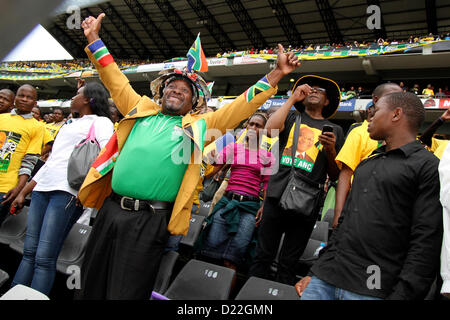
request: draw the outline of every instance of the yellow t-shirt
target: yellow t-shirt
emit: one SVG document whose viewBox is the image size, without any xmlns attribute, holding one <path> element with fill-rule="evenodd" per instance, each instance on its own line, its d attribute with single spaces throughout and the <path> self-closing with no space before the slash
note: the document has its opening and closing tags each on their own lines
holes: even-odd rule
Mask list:
<svg viewBox="0 0 450 320">
<path fill-rule="evenodd" d="M 434 155 L 440 159 L 442 158 L 443 153 L 449 142 L 449 140 L 444 140 L 432 138 L 432 145 L 430 150 L 434 153 Z"/>
<path fill-rule="evenodd" d="M 50 131 L 48 130 L 46 125 L 45 122 L 39 122 L 41 121 L 37 122 L 40 124 L 43 131 L 43 135 L 42 150 L 49 142 L 54 141 L 54 138 Z"/>
<path fill-rule="evenodd" d="M 42 146 L 44 139 L 44 131 L 41 124 L 33 118 L 24 119 L 21 115 L 5 114 L 0 114 L 0 192 L 6 193 L 17 185 L 18 181 L 18 174 L 23 158 L 26 154 L 33 154 L 40 155 L 42 150 Z"/>
<path fill-rule="evenodd" d="M 54 123 L 50 123 L 45 125 L 47 129 L 51 134 L 53 137 L 54 138 L 58 132 L 62 125 L 63 124 L 57 125 Z"/>
<path fill-rule="evenodd" d="M 425 88 L 424 90 L 423 88 L 422 94 L 427 96 L 429 97 L 433 97 L 434 95 L 434 91 L 431 89 Z"/>
<path fill-rule="evenodd" d="M 367 133 L 368 122 L 365 120 L 361 125 L 351 130 L 347 137 L 345 142 L 335 160 L 339 168 L 342 169 L 342 163 L 346 164 L 348 167 L 354 171 L 360 162 L 367 158 L 372 152 L 378 148 L 382 144 L 377 141 L 371 139 L 368 132 Z"/>
</svg>

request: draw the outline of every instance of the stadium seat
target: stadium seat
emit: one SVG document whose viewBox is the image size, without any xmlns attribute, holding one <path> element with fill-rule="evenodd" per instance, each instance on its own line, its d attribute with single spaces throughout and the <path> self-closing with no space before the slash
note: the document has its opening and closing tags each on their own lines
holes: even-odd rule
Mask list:
<svg viewBox="0 0 450 320">
<path fill-rule="evenodd" d="M 324 242 L 328 242 L 328 235 L 329 227 L 329 223 L 325 221 L 317 221 L 315 225 L 311 235 L 310 238 L 316 240 Z"/>
<path fill-rule="evenodd" d="M 232 281 L 235 274 L 234 270 L 221 266 L 201 261 L 192 258 L 183 268 L 176 277 L 164 294 L 164 296 L 172 300 L 226 300 L 229 298 Z"/>
<path fill-rule="evenodd" d="M 186 236 L 185 235 L 179 243 L 189 247 L 193 247 L 195 242 L 199 236 L 200 233 L 202 229 L 202 225 L 205 218 L 204 216 L 197 215 L 193 214 L 191 217 L 190 222 L 188 233 Z"/>
<path fill-rule="evenodd" d="M 299 300 L 300 298 L 297 293 L 294 286 L 292 286 L 272 281 L 256 277 L 250 277 L 246 282 L 237 295 L 235 300 Z"/>
<path fill-rule="evenodd" d="M 3 270 L 0 269 L 0 287 L 2 287 L 5 282 L 9 280 L 9 274 Z"/>
<path fill-rule="evenodd" d="M 271 265 L 271 271 L 274 273 L 278 272 L 277 271 L 279 258 L 282 246 L 284 241 L 285 233 L 283 233 L 281 237 L 279 245 L 276 256 L 274 260 Z"/>
<path fill-rule="evenodd" d="M 51 300 L 45 295 L 38 291 L 26 286 L 19 284 L 8 290 L 2 297 L 1 295 L 0 300 Z"/>
<path fill-rule="evenodd" d="M 168 287 L 172 274 L 175 264 L 179 256 L 178 252 L 171 250 L 166 252 L 165 252 L 162 258 L 158 272 L 153 290 L 158 293 L 162 293 L 166 291 Z"/>
<path fill-rule="evenodd" d="M 310 267 L 318 258 L 318 256 L 314 256 L 314 255 L 316 251 L 321 245 L 321 243 L 325 243 L 326 246 L 326 242 L 313 239 L 310 238 L 306 247 L 301 257 L 300 258 L 299 263 L 302 264 L 306 265 Z"/>
<path fill-rule="evenodd" d="M 210 214 L 209 213 L 211 206 L 211 201 L 205 202 L 204 202 L 200 200 L 200 207 L 199 205 L 198 215 L 206 217 Z"/>
<path fill-rule="evenodd" d="M 86 246 L 92 227 L 91 226 L 75 223 L 71 229 L 67 237 L 64 242 L 63 246 L 57 260 L 57 271 L 62 273 L 67 274 L 67 268 L 72 265 L 75 265 L 81 267 L 82 261 L 83 260 Z"/>
<path fill-rule="evenodd" d="M 332 226 L 334 215 L 334 209 L 329 209 L 325 214 L 322 219 L 321 221 L 324 221 L 329 223 L 329 227 L 333 227 Z"/>
<path fill-rule="evenodd" d="M 24 236 L 25 232 L 26 232 L 28 211 L 29 207 L 23 207 L 20 213 L 15 216 L 9 214 L 2 224 L 0 228 L 0 243 L 9 245 L 12 242 Z"/>
<path fill-rule="evenodd" d="M 25 236 L 26 238 L 26 233 L 24 233 L 20 238 L 16 239 L 9 243 L 9 247 L 13 250 L 23 255 L 24 246 Z"/>
</svg>

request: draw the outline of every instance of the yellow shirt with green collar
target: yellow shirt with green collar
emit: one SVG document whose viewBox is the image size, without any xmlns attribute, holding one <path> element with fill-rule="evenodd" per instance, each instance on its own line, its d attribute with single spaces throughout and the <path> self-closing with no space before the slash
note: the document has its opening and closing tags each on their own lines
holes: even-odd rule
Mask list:
<svg viewBox="0 0 450 320">
<path fill-rule="evenodd" d="M 89 58 L 96 68 L 103 83 L 108 90 L 118 109 L 125 117 L 119 124 L 116 131 L 91 168 L 79 192 L 79 198 L 84 206 L 89 207 L 101 208 L 105 199 L 112 193 L 111 182 L 114 165 L 137 119 L 156 115 L 162 108 L 148 97 L 137 94 L 131 86 L 128 79 L 120 70 L 102 41 L 96 40 L 88 45 L 85 50 Z M 248 118 L 277 91 L 277 87 L 272 87 L 265 76 L 233 101 L 214 112 L 204 114 L 190 113 L 182 117 L 181 128 L 185 135 L 193 141 L 194 150 L 177 193 L 168 227 L 168 231 L 172 234 L 187 234 L 195 190 L 200 178 L 203 149 L 210 141 L 205 140 L 207 129 L 217 129 L 223 134 L 229 129 L 235 129 L 241 121 Z"/>
<path fill-rule="evenodd" d="M 21 167 L 23 158 L 27 154 L 40 155 L 42 150 L 42 146 L 44 139 L 44 131 L 42 125 L 37 120 L 32 117 L 31 113 L 26 115 L 17 115 L 14 110 L 10 113 L 0 114 L 0 192 L 5 193 L 17 186 L 19 171 Z"/>
</svg>

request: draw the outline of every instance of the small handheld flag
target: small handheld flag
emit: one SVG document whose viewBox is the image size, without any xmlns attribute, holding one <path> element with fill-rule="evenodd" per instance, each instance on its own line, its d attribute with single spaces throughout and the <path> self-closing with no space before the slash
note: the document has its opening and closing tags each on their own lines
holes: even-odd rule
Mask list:
<svg viewBox="0 0 450 320">
<path fill-rule="evenodd" d="M 197 36 L 197 37 L 187 54 L 188 59 L 187 68 L 189 72 L 192 72 L 193 70 L 203 72 L 207 72 L 208 70 L 208 66 L 206 58 L 201 46 L 200 37 L 200 32 Z"/>
<path fill-rule="evenodd" d="M 212 82 L 207 82 L 206 84 L 208 89 L 210 93 L 211 96 L 212 94 L 212 88 L 215 82 L 214 81 Z M 204 97 L 204 94 L 202 90 L 199 90 L 199 96 Z"/>
</svg>

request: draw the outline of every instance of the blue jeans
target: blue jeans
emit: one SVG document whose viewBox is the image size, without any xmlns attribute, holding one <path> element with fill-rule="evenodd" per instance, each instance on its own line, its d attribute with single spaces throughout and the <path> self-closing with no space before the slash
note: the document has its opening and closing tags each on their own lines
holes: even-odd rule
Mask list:
<svg viewBox="0 0 450 320">
<path fill-rule="evenodd" d="M 32 194 L 30 206 L 28 213 L 27 228 L 24 246 L 24 252 L 23 257 L 12 283 L 12 287 L 18 284 L 23 284 L 48 295 L 52 288 L 56 272 L 56 262 L 65 239 L 71 228 L 82 213 L 82 208 L 75 205 L 76 201 L 76 197 L 69 193 L 62 191 L 41 192 L 35 191 Z"/>
<path fill-rule="evenodd" d="M 225 208 L 223 208 L 215 212 L 211 226 L 207 236 L 204 241 L 201 251 L 201 254 L 215 259 L 222 259 L 227 260 L 236 265 L 243 264 L 249 244 L 251 242 L 256 225 L 255 220 L 255 215 L 249 213 L 241 212 L 238 230 L 236 234 L 232 235 L 227 233 L 227 224 L 225 219 L 221 215 Z"/>
<path fill-rule="evenodd" d="M 315 276 L 312 276 L 311 280 L 301 296 L 301 300 L 384 300 L 377 297 L 362 295 L 345 290 L 334 286 L 326 282 L 321 280 Z"/>
</svg>

